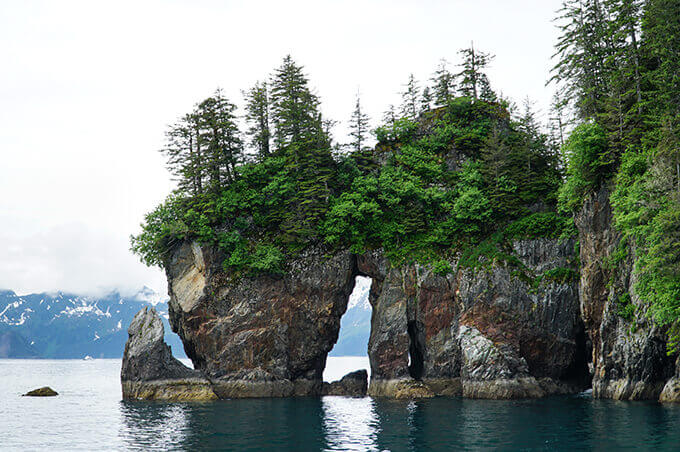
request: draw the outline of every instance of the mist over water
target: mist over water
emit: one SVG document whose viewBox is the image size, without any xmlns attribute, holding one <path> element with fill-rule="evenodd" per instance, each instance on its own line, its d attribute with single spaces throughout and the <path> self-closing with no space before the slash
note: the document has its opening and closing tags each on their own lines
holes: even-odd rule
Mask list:
<svg viewBox="0 0 680 452">
<path fill-rule="evenodd" d="M 591 400 L 587 395 L 520 401 L 490 401 L 443 398 L 415 401 L 341 397 L 234 400 L 202 403 L 121 402 L 119 378 L 120 360 L 0 360 L 0 434 L 2 450 L 351 450 L 399 451 L 475 449 L 588 450 L 636 449 L 677 450 L 680 443 L 680 406 L 652 403 Z M 339 375 L 364 367 L 367 358 L 345 358 L 343 363 L 329 358 L 329 368 Z M 61 394 L 54 398 L 21 398 L 21 393 L 47 384 Z"/>
</svg>

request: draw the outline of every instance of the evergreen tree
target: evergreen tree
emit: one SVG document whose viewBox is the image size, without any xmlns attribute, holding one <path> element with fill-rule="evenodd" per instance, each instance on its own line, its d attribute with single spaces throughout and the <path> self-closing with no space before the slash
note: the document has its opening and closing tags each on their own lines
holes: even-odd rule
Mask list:
<svg viewBox="0 0 680 452">
<path fill-rule="evenodd" d="M 243 147 L 238 128 L 235 114 L 236 106 L 223 96 L 222 92 L 218 89 L 214 95 L 201 102 L 194 113 L 199 131 L 198 136 L 201 142 L 205 143 L 205 149 L 202 154 L 199 165 L 208 177 L 209 188 L 214 192 L 218 191 L 224 186 L 234 181 L 236 174 L 236 166 L 243 161 Z"/>
<path fill-rule="evenodd" d="M 257 82 L 250 90 L 244 93 L 246 104 L 246 113 L 245 118 L 249 126 L 246 132 L 250 139 L 250 143 L 256 151 L 260 159 L 267 157 L 270 153 L 270 141 L 271 133 L 270 129 L 269 100 L 267 82 Z"/>
<path fill-rule="evenodd" d="M 361 102 L 359 94 L 357 92 L 355 107 L 350 120 L 350 136 L 352 139 L 350 146 L 353 152 L 361 152 L 367 149 L 366 143 L 369 131 L 369 119 L 368 115 L 364 113 L 361 106 Z"/>
<path fill-rule="evenodd" d="M 483 175 L 489 188 L 489 197 L 494 207 L 495 211 L 505 213 L 503 207 L 508 204 L 505 199 L 508 182 L 508 169 L 510 166 L 510 152 L 509 148 L 506 144 L 505 139 L 498 125 L 494 125 L 489 136 L 486 140 L 483 148 L 481 152 L 482 170 Z"/>
<path fill-rule="evenodd" d="M 287 200 L 287 212 L 280 225 L 288 242 L 300 242 L 317 236 L 317 226 L 325 213 L 330 195 L 330 183 L 334 167 L 328 130 L 329 122 L 324 120 L 319 110 L 319 98 L 310 91 L 308 80 L 304 74 L 302 67 L 297 65 L 289 55 L 285 57 L 281 67 L 275 71 L 271 83 L 271 117 L 274 128 L 274 140 L 277 153 L 284 157 L 287 171 L 294 176 L 295 184 L 294 194 Z"/>
<path fill-rule="evenodd" d="M 448 69 L 448 62 L 444 59 L 442 59 L 431 80 L 432 81 L 433 101 L 436 106 L 447 105 L 455 95 L 455 77 Z"/>
<path fill-rule="evenodd" d="M 553 75 L 551 80 L 562 84 L 560 90 L 565 98 L 574 105 L 580 118 L 593 118 L 603 109 L 603 103 L 610 91 L 610 73 L 611 65 L 614 61 L 610 30 L 606 20 L 606 13 L 600 0 L 564 0 L 558 19 L 562 21 L 560 28 L 562 34 L 556 46 L 555 56 L 559 59 L 552 71 Z"/>
<path fill-rule="evenodd" d="M 366 145 L 370 129 L 369 120 L 369 116 L 363 112 L 361 105 L 359 94 L 357 92 L 356 104 L 350 120 L 350 136 L 352 140 L 349 144 L 358 167 L 363 171 L 368 171 L 374 168 L 375 164 L 371 148 Z"/>
<path fill-rule="evenodd" d="M 413 74 L 410 74 L 408 82 L 405 86 L 405 90 L 401 94 L 402 98 L 401 111 L 402 116 L 413 120 L 417 119 L 420 109 L 420 95 L 419 97 L 420 90 L 418 84 Z"/>
<path fill-rule="evenodd" d="M 458 52 L 463 56 L 462 71 L 457 74 L 459 81 L 459 90 L 463 95 L 474 99 L 495 100 L 495 95 L 491 89 L 487 75 L 483 71 L 490 63 L 494 56 L 488 53 L 481 52 L 474 49 L 474 45 L 472 43 L 469 48 L 462 49 Z"/>
<path fill-rule="evenodd" d="M 179 190 L 191 195 L 201 195 L 206 191 L 217 192 L 235 179 L 237 165 L 243 161 L 243 150 L 235 115 L 236 106 L 228 101 L 218 88 L 215 94 L 199 103 L 191 114 L 186 115 L 166 132 L 166 146 L 162 151 L 167 157 L 168 168 L 177 180 Z"/>
<path fill-rule="evenodd" d="M 651 125 L 658 128 L 670 119 L 672 123 L 677 123 L 680 115 L 680 57 L 680 4 L 673 0 L 648 0 L 644 12 L 643 24 L 644 50 L 645 55 L 649 61 L 649 68 L 646 75 L 650 82 L 649 101 L 655 113 L 654 117 L 649 118 Z"/>
<path fill-rule="evenodd" d="M 396 121 L 396 113 L 394 105 L 389 105 L 388 109 L 383 113 L 383 118 L 382 118 L 385 125 L 389 127 L 393 126 Z"/>
<path fill-rule="evenodd" d="M 204 176 L 203 171 L 201 150 L 194 115 L 188 114 L 171 126 L 166 133 L 166 146 L 160 151 L 166 155 L 168 169 L 174 177 L 180 191 L 192 195 L 200 195 L 202 192 Z"/>
<path fill-rule="evenodd" d="M 423 89 L 421 100 L 420 113 L 426 112 L 430 110 L 432 105 L 433 97 L 428 86 Z"/>
<path fill-rule="evenodd" d="M 323 130 L 323 125 L 318 108 L 320 99 L 309 89 L 307 77 L 303 74 L 303 68 L 295 63 L 290 55 L 284 58 L 282 65 L 276 69 L 271 81 L 271 118 L 274 129 L 273 133 L 276 152 L 283 152 L 293 144 L 298 145 L 305 142 L 305 146 L 328 147 L 328 140 Z"/>
</svg>

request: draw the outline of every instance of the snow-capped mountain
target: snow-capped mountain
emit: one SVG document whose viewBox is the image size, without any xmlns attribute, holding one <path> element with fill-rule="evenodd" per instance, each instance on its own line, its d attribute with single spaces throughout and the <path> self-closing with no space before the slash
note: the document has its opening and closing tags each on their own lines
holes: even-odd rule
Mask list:
<svg viewBox="0 0 680 452">
<path fill-rule="evenodd" d="M 61 292 L 19 295 L 9 290 L 0 290 L 0 358 L 82 358 L 86 356 L 97 358 L 121 358 L 127 339 L 127 329 L 135 314 L 145 305 L 154 305 L 164 321 L 166 340 L 176 357 L 186 357 L 179 337 L 172 332 L 167 321 L 168 315 L 167 299 L 146 286 L 133 296 L 123 296 L 116 291 L 102 297 L 93 297 Z M 341 320 L 340 336 L 330 355 L 335 356 L 366 356 L 370 330 L 371 307 L 368 300 L 371 279 L 358 276 L 355 289 L 348 303 L 348 308 Z"/>
<path fill-rule="evenodd" d="M 348 302 L 348 306 L 347 310 L 341 319 L 341 326 L 338 341 L 330 352 L 329 356 L 366 356 L 368 340 L 370 333 L 371 307 L 369 301 L 369 294 L 371 283 L 371 278 L 359 276 L 356 280 L 356 284 Z"/>
<path fill-rule="evenodd" d="M 0 358 L 24 358 L 28 357 L 43 358 L 82 358 L 87 355 L 97 358 L 121 358 L 127 337 L 127 328 L 135 314 L 145 305 L 154 305 L 164 320 L 166 332 L 166 342 L 172 347 L 173 353 L 180 357 L 185 357 L 179 338 L 170 330 L 168 323 L 167 300 L 146 286 L 133 296 L 123 296 L 116 291 L 102 297 L 92 297 L 60 292 L 20 295 L 8 290 L 0 291 Z"/>
</svg>

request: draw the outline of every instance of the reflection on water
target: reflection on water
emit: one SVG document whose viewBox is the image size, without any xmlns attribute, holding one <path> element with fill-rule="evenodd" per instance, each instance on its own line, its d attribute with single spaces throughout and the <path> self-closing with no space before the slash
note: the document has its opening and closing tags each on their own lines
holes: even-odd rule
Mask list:
<svg viewBox="0 0 680 452">
<path fill-rule="evenodd" d="M 326 437 L 326 450 L 359 451 L 373 451 L 378 450 L 377 437 L 379 425 L 374 407 L 373 399 L 367 397 L 359 399 L 335 396 L 330 396 L 322 398 L 324 433 Z"/>
<path fill-rule="evenodd" d="M 482 449 L 503 450 L 603 450 L 636 449 L 668 451 L 680 449 L 680 406 L 654 403 L 593 400 L 585 395 L 521 401 L 497 401 L 442 398 L 414 401 L 362 398 L 325 397 L 320 398 L 228 400 L 206 403 L 120 402 L 119 360 L 61 361 L 0 360 L 0 447 L 1 451 L 48 450 L 295 450 L 356 450 L 395 451 Z M 24 391 L 48 384 L 61 393 L 57 398 L 21 398 Z"/>
<path fill-rule="evenodd" d="M 120 435 L 126 448 L 131 449 L 154 450 L 171 450 L 179 448 L 185 442 L 189 426 L 188 418 L 190 407 L 180 404 L 171 405 L 167 404 L 124 402 L 120 402 L 120 411 L 124 422 L 120 431 Z"/>
<path fill-rule="evenodd" d="M 664 406 L 654 403 L 631 403 L 593 400 L 576 397 L 560 397 L 541 400 L 511 401 L 494 401 L 451 399 L 444 398 L 414 401 L 405 401 L 365 398 L 330 397 L 319 398 L 232 400 L 200 404 L 120 403 L 123 420 L 121 435 L 125 448 L 143 450 L 254 450 L 403 451 L 469 449 L 582 450 L 610 450 L 623 448 L 665 450 L 677 450 L 680 443 L 680 407 Z"/>
</svg>

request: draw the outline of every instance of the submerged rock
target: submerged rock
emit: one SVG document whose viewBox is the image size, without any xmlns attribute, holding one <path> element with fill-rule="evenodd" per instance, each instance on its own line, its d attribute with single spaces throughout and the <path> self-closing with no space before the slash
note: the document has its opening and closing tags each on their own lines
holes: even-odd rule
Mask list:
<svg viewBox="0 0 680 452">
<path fill-rule="evenodd" d="M 33 390 L 32 390 L 22 395 L 24 396 L 37 397 L 45 397 L 56 396 L 59 394 L 48 386 L 40 388 Z"/>
<path fill-rule="evenodd" d="M 123 358 L 121 373 L 122 390 L 124 399 L 140 400 L 211 400 L 217 398 L 211 387 L 210 382 L 197 371 L 189 368 L 172 356 L 170 348 L 163 340 L 164 328 L 161 320 L 154 308 L 145 307 L 134 318 L 128 330 L 129 337 L 127 341 Z"/>
<path fill-rule="evenodd" d="M 323 395 L 335 395 L 342 396 L 363 397 L 367 394 L 368 382 L 368 375 L 367 371 L 362 369 L 348 374 L 346 375 L 340 380 L 329 383 L 324 382 L 322 391 Z"/>
</svg>

